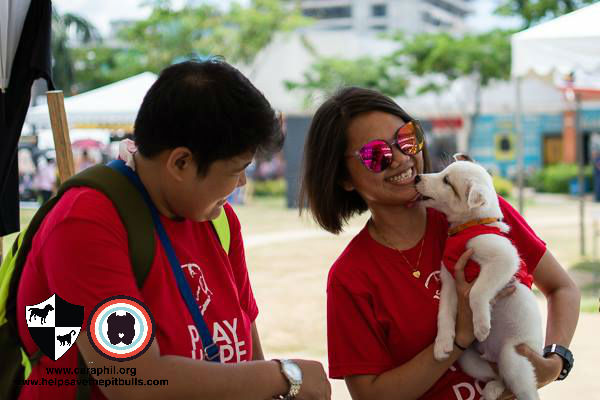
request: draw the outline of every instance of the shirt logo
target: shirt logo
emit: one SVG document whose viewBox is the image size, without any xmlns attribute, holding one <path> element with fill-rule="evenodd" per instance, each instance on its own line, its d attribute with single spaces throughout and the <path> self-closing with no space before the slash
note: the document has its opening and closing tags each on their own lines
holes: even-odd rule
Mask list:
<svg viewBox="0 0 600 400">
<path fill-rule="evenodd" d="M 439 270 L 431 273 L 427 278 L 425 282 L 425 287 L 429 289 L 430 285 L 434 288 L 435 288 L 436 291 L 433 297 L 435 299 L 440 300 L 441 293 L 440 290 L 440 283 L 441 281 L 440 276 L 440 272 Z"/>
<path fill-rule="evenodd" d="M 41 351 L 52 360 L 56 361 L 61 357 L 72 347 L 80 332 L 84 316 L 84 307 L 72 304 L 64 300 L 54 293 L 52 296 L 40 303 L 33 305 L 25 306 L 25 316 L 28 329 L 32 338 Z"/>
<path fill-rule="evenodd" d="M 181 266 L 182 269 L 187 269 L 189 275 L 192 279 L 192 282 L 196 283 L 197 285 L 195 292 L 195 298 L 200 308 L 201 313 L 203 316 L 211 301 L 213 293 L 208 286 L 202 270 L 197 264 L 193 263 L 189 263 Z M 193 291 L 193 285 L 192 288 Z"/>
<path fill-rule="evenodd" d="M 147 306 L 136 298 L 122 295 L 110 297 L 100 302 L 94 309 L 89 318 L 87 329 L 89 341 L 97 352 L 106 358 L 117 361 L 123 361 L 135 359 L 144 353 L 151 345 L 155 335 L 154 320 Z"/>
</svg>

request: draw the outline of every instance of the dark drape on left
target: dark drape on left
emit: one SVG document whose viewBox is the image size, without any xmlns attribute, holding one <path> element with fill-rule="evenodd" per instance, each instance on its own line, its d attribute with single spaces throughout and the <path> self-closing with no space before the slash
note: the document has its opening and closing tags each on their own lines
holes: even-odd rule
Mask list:
<svg viewBox="0 0 600 400">
<path fill-rule="evenodd" d="M 6 91 L 0 94 L 0 237 L 19 230 L 19 202 L 18 179 L 17 148 L 23 125 L 31 97 L 31 87 L 35 79 L 43 78 L 47 81 L 49 89 L 53 91 L 54 87 L 51 77 L 51 46 L 50 48 L 52 7 L 50 0 L 33 0 L 29 7 L 13 62 L 10 79 Z"/>
</svg>

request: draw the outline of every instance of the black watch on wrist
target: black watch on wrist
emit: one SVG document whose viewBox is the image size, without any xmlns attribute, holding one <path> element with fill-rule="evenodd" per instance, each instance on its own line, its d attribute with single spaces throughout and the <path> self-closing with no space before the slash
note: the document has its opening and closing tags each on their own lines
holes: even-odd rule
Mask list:
<svg viewBox="0 0 600 400">
<path fill-rule="evenodd" d="M 574 358 L 570 350 L 560 345 L 556 344 L 550 344 L 543 349 L 543 355 L 545 358 L 552 354 L 556 354 L 562 358 L 563 364 L 561 371 L 557 380 L 564 380 L 568 375 L 573 366 L 574 362 Z"/>
</svg>

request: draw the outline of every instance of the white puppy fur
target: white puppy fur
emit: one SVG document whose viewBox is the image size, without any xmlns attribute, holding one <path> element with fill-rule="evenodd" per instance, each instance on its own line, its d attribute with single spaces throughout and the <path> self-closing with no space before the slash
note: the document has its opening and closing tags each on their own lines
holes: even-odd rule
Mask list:
<svg viewBox="0 0 600 400">
<path fill-rule="evenodd" d="M 543 346 L 542 320 L 534 295 L 528 287 L 517 281 L 515 293 L 502 298 L 492 305 L 493 300 L 500 290 L 509 284 L 519 267 L 520 260 L 517 250 L 507 238 L 493 234 L 482 234 L 469 240 L 466 247 L 474 250 L 471 259 L 480 264 L 480 273 L 471 290 L 469 300 L 473 315 L 474 330 L 477 341 L 465 351 L 459 360 L 459 364 L 466 373 L 480 380 L 488 381 L 483 393 L 486 400 L 496 400 L 507 386 L 519 400 L 530 400 L 539 399 L 534 368 L 528 359 L 516 352 L 515 346 L 523 343 L 541 354 Z M 440 172 L 420 175 L 416 187 L 418 192 L 424 196 L 425 205 L 437 209 L 445 214 L 452 228 L 473 220 L 492 217 L 502 219 L 502 214 L 490 175 L 478 164 L 467 161 L 456 161 Z M 457 301 L 455 281 L 446 268 L 442 266 L 441 275 L 442 287 L 438 318 L 438 331 L 434 347 L 434 356 L 438 361 L 448 358 L 454 347 Z M 499 220 L 486 225 L 498 227 L 503 233 L 508 233 L 510 227 Z M 493 371 L 487 361 L 495 362 L 498 366 L 499 376 Z"/>
</svg>

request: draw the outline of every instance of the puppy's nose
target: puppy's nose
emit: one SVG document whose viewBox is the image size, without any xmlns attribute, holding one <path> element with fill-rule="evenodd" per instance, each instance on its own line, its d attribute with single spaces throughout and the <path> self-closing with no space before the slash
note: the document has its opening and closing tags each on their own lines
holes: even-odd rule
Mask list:
<svg viewBox="0 0 600 400">
<path fill-rule="evenodd" d="M 416 182 L 414 183 L 419 183 L 421 179 L 420 175 L 416 175 L 414 181 Z"/>
</svg>

